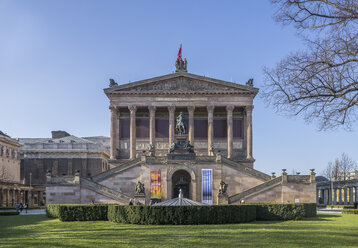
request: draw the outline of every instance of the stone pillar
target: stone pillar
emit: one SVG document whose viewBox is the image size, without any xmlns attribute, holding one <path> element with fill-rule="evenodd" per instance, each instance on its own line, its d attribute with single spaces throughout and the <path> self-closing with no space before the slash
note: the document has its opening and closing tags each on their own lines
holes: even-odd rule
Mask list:
<svg viewBox="0 0 358 248">
<path fill-rule="evenodd" d="M 149 131 L 149 143 L 155 146 L 155 135 L 156 137 L 155 128 L 155 117 L 156 107 L 154 106 L 150 106 L 148 107 L 150 115 L 149 126 L 150 126 Z"/>
<path fill-rule="evenodd" d="M 335 205 L 337 204 L 337 200 L 335 199 L 337 199 L 337 195 L 336 188 L 333 188 L 333 200 L 332 204 Z"/>
<path fill-rule="evenodd" d="M 329 187 L 328 192 L 328 204 L 332 204 L 332 191 Z"/>
<path fill-rule="evenodd" d="M 116 107 L 111 105 L 109 108 L 110 108 L 111 116 L 111 122 L 110 141 L 110 159 L 116 159 L 116 147 L 117 141 L 116 141 L 118 129 L 117 131 L 117 119 L 118 121 L 117 112 L 118 112 Z"/>
<path fill-rule="evenodd" d="M 347 187 L 345 187 L 344 190 L 344 205 L 347 205 Z"/>
<path fill-rule="evenodd" d="M 208 154 L 209 156 L 213 156 L 214 155 L 212 150 L 214 138 L 213 136 L 214 136 L 213 118 L 214 110 L 215 106 L 209 105 L 211 106 L 207 106 L 208 116 L 208 150 Z"/>
<path fill-rule="evenodd" d="M 226 107 L 227 113 L 227 157 L 228 159 L 232 158 L 233 144 L 233 114 L 234 106 L 230 105 Z"/>
<path fill-rule="evenodd" d="M 338 204 L 342 204 L 342 190 L 343 189 L 339 188 L 339 195 Z"/>
<path fill-rule="evenodd" d="M 349 204 L 353 204 L 354 203 L 353 200 L 353 187 L 350 187 L 349 190 Z"/>
<path fill-rule="evenodd" d="M 170 106 L 168 107 L 169 115 L 169 146 L 172 146 L 170 145 L 174 142 L 175 130 L 175 123 L 174 116 L 175 110 L 175 106 Z"/>
<path fill-rule="evenodd" d="M 191 145 L 194 145 L 194 116 L 195 106 L 189 106 L 187 107 L 189 116 L 188 121 L 188 135 L 189 141 Z"/>
<path fill-rule="evenodd" d="M 88 160 L 87 158 L 83 158 L 82 160 L 81 158 L 81 166 L 82 164 L 81 169 L 82 175 L 83 177 L 87 177 L 88 175 Z"/>
<path fill-rule="evenodd" d="M 6 206 L 8 207 L 10 202 L 9 201 L 10 196 L 9 195 L 9 189 L 5 189 L 6 193 Z"/>
<path fill-rule="evenodd" d="M 73 173 L 73 163 L 72 158 L 68 158 L 67 160 L 68 162 L 68 168 L 67 173 L 68 175 L 72 175 Z"/>
<path fill-rule="evenodd" d="M 12 189 L 12 193 L 11 206 L 15 206 L 15 199 L 16 201 L 15 194 L 15 189 Z"/>
<path fill-rule="evenodd" d="M 129 106 L 130 116 L 130 159 L 134 159 L 136 156 L 136 113 L 137 107 L 135 106 Z"/>
<path fill-rule="evenodd" d="M 22 200 L 23 206 L 26 202 L 26 191 L 24 190 L 22 190 Z"/>
<path fill-rule="evenodd" d="M 319 195 L 320 190 L 318 189 L 316 189 L 316 204 L 320 204 L 319 199 L 320 193 Z"/>
<path fill-rule="evenodd" d="M 4 197 L 3 193 L 3 189 L 1 187 L 0 192 L 0 206 L 3 207 L 3 201 Z"/>
<path fill-rule="evenodd" d="M 21 201 L 21 191 L 20 190 L 16 190 L 17 192 L 17 203 L 20 203 Z"/>
<path fill-rule="evenodd" d="M 356 186 L 355 189 L 355 202 L 357 202 L 358 204 L 358 186 Z"/>
<path fill-rule="evenodd" d="M 252 150 L 252 139 L 253 141 L 252 132 L 252 114 L 253 106 L 246 106 L 246 129 L 247 127 L 246 131 L 247 141 L 246 145 L 247 157 L 248 160 L 252 160 L 253 159 Z"/>
</svg>

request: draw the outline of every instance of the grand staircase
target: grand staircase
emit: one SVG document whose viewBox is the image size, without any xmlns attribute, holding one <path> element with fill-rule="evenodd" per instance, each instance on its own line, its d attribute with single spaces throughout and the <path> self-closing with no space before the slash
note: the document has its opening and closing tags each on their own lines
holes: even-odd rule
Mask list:
<svg viewBox="0 0 358 248">
<path fill-rule="evenodd" d="M 123 203 L 128 203 L 130 199 L 130 198 L 128 195 L 124 194 L 121 192 L 114 190 L 102 185 L 87 179 L 81 178 L 80 183 L 81 186 L 85 188 L 89 189 L 97 193 L 105 196 L 114 200 L 119 201 Z"/>
<path fill-rule="evenodd" d="M 267 190 L 281 184 L 282 182 L 282 176 L 281 176 L 279 177 L 278 177 L 263 183 L 239 193 L 231 196 L 229 198 L 229 204 L 233 204 L 232 203 L 238 202 L 246 197 L 254 195 L 266 190 Z"/>
</svg>

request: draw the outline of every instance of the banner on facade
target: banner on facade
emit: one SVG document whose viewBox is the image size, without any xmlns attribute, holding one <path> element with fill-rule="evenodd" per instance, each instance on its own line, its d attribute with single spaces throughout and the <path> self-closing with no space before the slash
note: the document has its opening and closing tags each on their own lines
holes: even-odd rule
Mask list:
<svg viewBox="0 0 358 248">
<path fill-rule="evenodd" d="M 160 200 L 161 198 L 161 174 L 160 170 L 151 170 L 150 175 L 151 195 L 150 199 L 156 199 Z"/>
</svg>

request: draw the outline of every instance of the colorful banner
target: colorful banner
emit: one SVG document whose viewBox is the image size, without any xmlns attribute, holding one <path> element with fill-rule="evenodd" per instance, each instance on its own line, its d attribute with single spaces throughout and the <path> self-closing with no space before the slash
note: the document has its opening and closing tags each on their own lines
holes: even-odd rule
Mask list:
<svg viewBox="0 0 358 248">
<path fill-rule="evenodd" d="M 203 203 L 212 204 L 212 169 L 202 169 L 202 201 Z"/>
<path fill-rule="evenodd" d="M 150 175 L 151 194 L 151 199 L 161 199 L 161 174 L 160 170 L 151 170 Z"/>
</svg>

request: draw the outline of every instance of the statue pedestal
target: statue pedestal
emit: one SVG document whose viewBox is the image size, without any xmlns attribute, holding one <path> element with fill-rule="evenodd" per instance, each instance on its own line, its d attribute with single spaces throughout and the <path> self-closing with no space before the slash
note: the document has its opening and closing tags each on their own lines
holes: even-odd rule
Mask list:
<svg viewBox="0 0 358 248">
<path fill-rule="evenodd" d="M 219 205 L 228 205 L 229 203 L 228 195 L 227 194 L 223 194 L 219 193 L 217 197 L 218 206 Z"/>
<path fill-rule="evenodd" d="M 135 205 L 146 205 L 146 197 L 144 193 L 142 194 L 135 194 L 134 197 L 135 201 Z"/>
<path fill-rule="evenodd" d="M 172 151 L 169 151 L 168 155 L 167 153 L 167 158 L 170 160 L 194 160 L 196 156 L 193 150 L 190 152 L 186 146 L 187 142 L 187 139 L 188 135 L 186 134 L 182 135 L 176 135 L 176 139 L 175 146 Z"/>
</svg>

